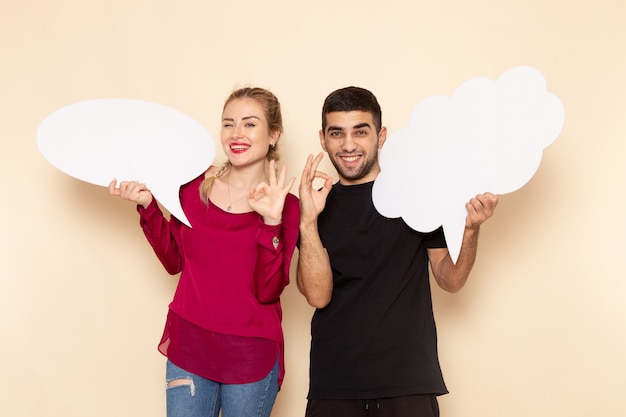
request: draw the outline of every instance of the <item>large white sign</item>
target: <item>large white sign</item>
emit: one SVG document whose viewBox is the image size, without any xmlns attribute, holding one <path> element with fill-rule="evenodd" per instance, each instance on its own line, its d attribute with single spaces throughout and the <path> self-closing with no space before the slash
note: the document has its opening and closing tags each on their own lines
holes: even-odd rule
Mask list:
<svg viewBox="0 0 626 417">
<path fill-rule="evenodd" d="M 454 262 L 458 259 L 467 215 L 465 203 L 477 194 L 487 192 L 502 194 L 513 192 L 527 183 L 538 169 L 544 149 L 556 139 L 564 125 L 564 108 L 559 99 L 547 91 L 545 79 L 540 72 L 530 66 L 512 68 L 495 81 L 483 77 L 471 79 L 460 86 L 451 97 L 435 95 L 424 100 L 414 109 L 408 126 L 390 135 L 380 153 L 381 172 L 374 183 L 373 198 L 376 209 L 384 216 L 391 218 L 401 217 L 413 229 L 422 232 L 430 232 L 442 225 L 451 256 Z"/>
<path fill-rule="evenodd" d="M 93 100 L 76 103 L 57 110 L 43 120 L 37 131 L 37 144 L 44 157 L 58 169 L 76 178 L 96 185 L 107 186 L 114 178 L 120 181 L 139 181 L 145 183 L 159 202 L 173 215 L 186 224 L 190 226 L 180 204 L 179 188 L 205 171 L 214 160 L 216 151 L 214 141 L 206 129 L 191 117 L 169 107 L 139 100 L 110 98 Z"/>
</svg>

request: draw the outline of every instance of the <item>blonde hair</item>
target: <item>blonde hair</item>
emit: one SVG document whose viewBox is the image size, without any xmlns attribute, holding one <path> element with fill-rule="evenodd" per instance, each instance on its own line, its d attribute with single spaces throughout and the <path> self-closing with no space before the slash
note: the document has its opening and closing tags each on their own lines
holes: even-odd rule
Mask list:
<svg viewBox="0 0 626 417">
<path fill-rule="evenodd" d="M 273 133 L 278 132 L 279 138 L 283 131 L 283 126 L 281 109 L 280 104 L 276 96 L 268 90 L 257 87 L 245 87 L 233 91 L 225 101 L 223 109 L 233 100 L 244 99 L 253 99 L 261 105 L 268 123 L 269 133 Z M 231 167 L 230 161 L 226 161 L 214 174 L 207 178 L 205 178 L 200 187 L 200 198 L 206 203 L 208 203 L 208 197 L 215 179 L 225 174 Z M 268 161 L 274 160 L 279 161 L 278 141 L 269 147 L 266 157 Z"/>
</svg>

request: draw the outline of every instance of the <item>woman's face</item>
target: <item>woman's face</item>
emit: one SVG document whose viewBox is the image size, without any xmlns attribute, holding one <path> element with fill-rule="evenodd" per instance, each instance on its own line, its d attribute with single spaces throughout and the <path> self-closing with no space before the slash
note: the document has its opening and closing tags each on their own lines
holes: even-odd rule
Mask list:
<svg viewBox="0 0 626 417">
<path fill-rule="evenodd" d="M 224 152 L 233 166 L 244 166 L 264 161 L 271 144 L 275 144 L 278 139 L 278 132 L 270 133 L 268 124 L 263 107 L 258 101 L 248 98 L 232 100 L 225 106 L 222 117 L 221 142 Z"/>
</svg>

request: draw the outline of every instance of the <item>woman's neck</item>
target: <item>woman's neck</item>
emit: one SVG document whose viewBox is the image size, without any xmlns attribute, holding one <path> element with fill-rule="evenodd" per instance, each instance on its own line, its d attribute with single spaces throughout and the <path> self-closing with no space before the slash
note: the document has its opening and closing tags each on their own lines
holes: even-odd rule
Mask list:
<svg viewBox="0 0 626 417">
<path fill-rule="evenodd" d="M 243 168 L 232 166 L 230 168 L 226 173 L 224 180 L 226 180 L 230 186 L 235 189 L 253 189 L 261 182 L 266 180 L 265 164 L 261 164 L 251 167 L 243 167 Z"/>
</svg>

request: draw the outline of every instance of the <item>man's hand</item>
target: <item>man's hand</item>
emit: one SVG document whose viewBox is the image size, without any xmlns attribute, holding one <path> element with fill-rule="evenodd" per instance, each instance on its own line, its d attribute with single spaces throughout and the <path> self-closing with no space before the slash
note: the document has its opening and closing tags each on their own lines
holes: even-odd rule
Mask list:
<svg viewBox="0 0 626 417">
<path fill-rule="evenodd" d="M 323 157 L 323 153 L 319 153 L 314 160 L 312 155 L 308 156 L 306 164 L 301 177 L 301 181 L 299 187 L 299 194 L 301 213 L 301 224 L 310 224 L 316 222 L 317 217 L 324 209 L 327 197 L 332 187 L 332 177 L 323 172 L 317 171 L 319 164 Z M 317 177 L 324 180 L 323 187 L 319 190 L 313 190 L 313 182 Z"/>
<path fill-rule="evenodd" d="M 468 214 L 466 218 L 466 227 L 473 229 L 478 229 L 482 223 L 492 216 L 498 203 L 498 199 L 497 195 L 491 193 L 477 194 L 476 197 L 471 199 L 466 205 L 466 207 Z"/>
</svg>

